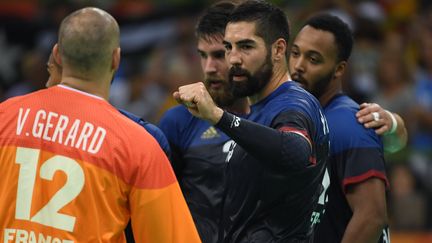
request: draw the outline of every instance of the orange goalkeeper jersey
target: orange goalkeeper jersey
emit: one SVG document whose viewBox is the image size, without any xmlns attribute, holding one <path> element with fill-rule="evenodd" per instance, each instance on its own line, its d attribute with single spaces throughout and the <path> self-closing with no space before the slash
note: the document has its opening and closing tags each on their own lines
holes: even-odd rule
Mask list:
<svg viewBox="0 0 432 243">
<path fill-rule="evenodd" d="M 157 243 L 172 242 L 200 242 L 196 229 L 175 177 L 166 156 L 153 137 L 141 127 L 121 114 L 106 101 L 98 97 L 62 85 L 7 100 L 0 105 L 0 240 L 4 242 L 125 242 L 124 230 L 130 218 L 136 242 L 153 242 Z"/>
</svg>

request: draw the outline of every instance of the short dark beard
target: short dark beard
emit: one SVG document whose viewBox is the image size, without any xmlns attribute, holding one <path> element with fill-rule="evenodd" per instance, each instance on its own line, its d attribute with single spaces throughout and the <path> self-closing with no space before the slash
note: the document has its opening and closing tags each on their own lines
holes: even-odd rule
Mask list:
<svg viewBox="0 0 432 243">
<path fill-rule="evenodd" d="M 309 81 L 304 79 L 302 76 L 297 73 L 293 73 L 292 76 L 293 80 L 297 82 L 305 89 L 313 95 L 318 99 L 322 98 L 321 97 L 327 89 L 334 75 L 334 72 L 331 72 L 325 76 L 317 81 L 317 82 L 313 84 Z"/>
<path fill-rule="evenodd" d="M 232 93 L 232 89 L 230 83 L 224 83 L 227 81 L 217 80 L 215 81 L 219 81 L 223 83 L 222 87 L 220 89 L 216 90 L 210 88 L 210 85 L 213 80 L 211 79 L 206 79 L 204 83 L 209 93 L 216 104 L 220 107 L 225 108 L 230 106 L 235 102 L 236 98 Z"/>
<path fill-rule="evenodd" d="M 232 92 L 235 97 L 241 98 L 254 95 L 261 91 L 270 81 L 273 74 L 273 64 L 272 64 L 270 52 L 268 52 L 265 60 L 261 67 L 257 70 L 255 74 L 252 75 L 249 71 L 242 69 L 238 66 L 234 66 L 230 69 L 229 76 L 229 81 L 232 85 Z M 233 78 L 234 75 L 242 75 L 246 76 L 246 81 L 234 81 Z"/>
<path fill-rule="evenodd" d="M 314 95 L 317 99 L 320 99 L 322 95 L 326 92 L 328 87 L 334 76 L 334 72 L 332 72 L 317 81 L 312 87 L 311 85 L 310 93 Z"/>
</svg>

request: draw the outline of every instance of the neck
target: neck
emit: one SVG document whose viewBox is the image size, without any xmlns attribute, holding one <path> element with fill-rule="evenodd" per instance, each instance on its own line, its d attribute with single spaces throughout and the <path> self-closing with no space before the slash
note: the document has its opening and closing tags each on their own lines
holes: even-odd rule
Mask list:
<svg viewBox="0 0 432 243">
<path fill-rule="evenodd" d="M 261 91 L 254 95 L 249 97 L 251 104 L 255 104 L 269 95 L 281 85 L 287 81 L 290 80 L 290 76 L 287 70 L 281 67 L 277 68 L 275 68 L 275 69 L 272 76 L 270 81 L 269 82 Z"/>
<path fill-rule="evenodd" d="M 232 113 L 239 114 L 246 114 L 250 113 L 250 106 L 249 99 L 247 98 L 238 98 L 233 104 L 228 107 L 226 107 L 226 110 Z"/>
<path fill-rule="evenodd" d="M 86 79 L 74 77 L 73 76 L 63 75 L 62 78 L 61 84 L 65 85 L 78 90 L 98 96 L 108 101 L 109 98 L 110 82 L 106 82 L 96 81 L 92 79 Z"/>
<path fill-rule="evenodd" d="M 319 98 L 320 103 L 322 107 L 325 107 L 332 98 L 336 95 L 340 93 L 341 93 L 342 89 L 341 82 L 338 80 L 336 79 L 332 81 L 333 82 L 329 85 L 328 85 L 326 90 Z"/>
</svg>

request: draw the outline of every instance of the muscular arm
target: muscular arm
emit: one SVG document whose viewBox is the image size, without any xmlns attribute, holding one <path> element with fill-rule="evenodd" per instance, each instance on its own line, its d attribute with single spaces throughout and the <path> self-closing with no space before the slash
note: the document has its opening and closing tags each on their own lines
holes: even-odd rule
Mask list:
<svg viewBox="0 0 432 243">
<path fill-rule="evenodd" d="M 350 185 L 348 186 L 346 194 L 347 201 L 353 212 L 352 218 L 349 222 L 342 240 L 342 243 L 376 243 L 378 240 L 384 228 L 387 224 L 387 213 L 385 193 L 385 183 L 381 179 L 375 178 L 371 178 L 358 184 Z"/>
<path fill-rule="evenodd" d="M 373 103 L 364 103 L 360 105 L 360 111 L 356 115 L 359 122 L 363 124 L 367 128 L 374 128 L 377 134 L 383 136 L 384 146 L 384 151 L 392 153 L 397 152 L 406 146 L 408 136 L 404 121 L 398 114 L 392 113 L 396 121 L 397 130 L 391 133 L 390 132 L 393 125 L 393 120 L 391 117 L 390 112 L 383 109 L 380 105 Z M 374 112 L 378 112 L 380 118 L 378 121 L 374 121 L 372 113 Z"/>
</svg>

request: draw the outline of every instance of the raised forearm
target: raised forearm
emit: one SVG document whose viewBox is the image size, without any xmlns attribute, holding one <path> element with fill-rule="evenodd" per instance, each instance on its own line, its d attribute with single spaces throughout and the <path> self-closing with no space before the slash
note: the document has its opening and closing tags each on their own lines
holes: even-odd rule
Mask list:
<svg viewBox="0 0 432 243">
<path fill-rule="evenodd" d="M 283 132 L 271 127 L 267 127 L 251 121 L 237 117 L 225 111 L 222 117 L 216 126 L 229 136 L 245 150 L 255 157 L 263 161 L 274 162 L 275 164 L 279 164 L 291 169 L 303 169 L 309 165 L 309 159 L 311 156 L 311 148 L 308 142 L 304 137 L 292 132 Z"/>
</svg>

